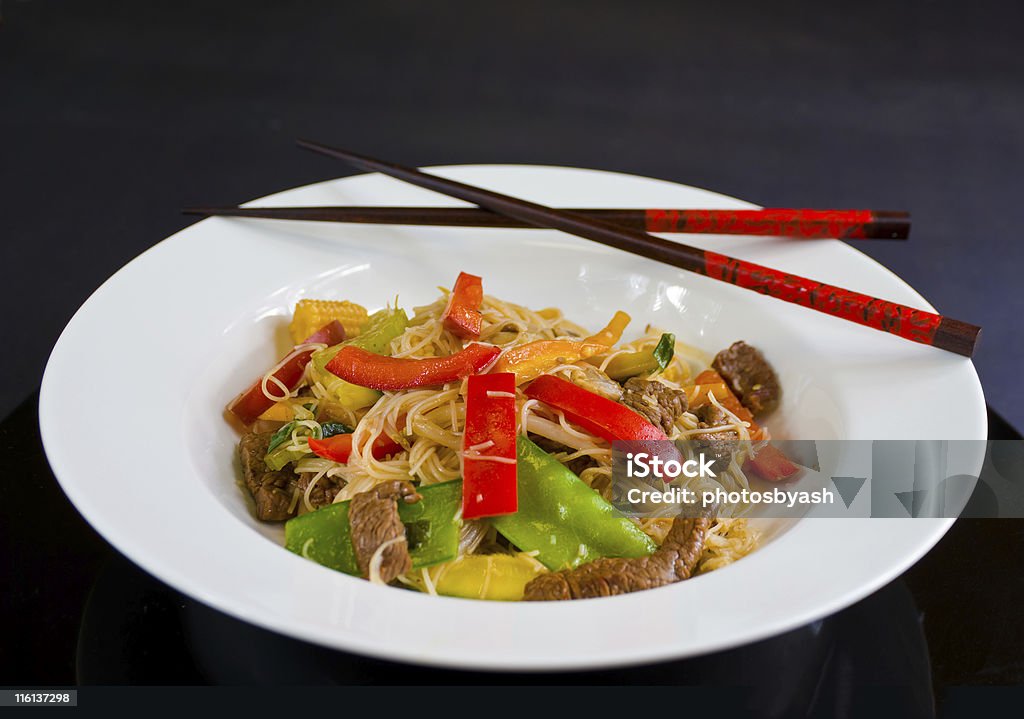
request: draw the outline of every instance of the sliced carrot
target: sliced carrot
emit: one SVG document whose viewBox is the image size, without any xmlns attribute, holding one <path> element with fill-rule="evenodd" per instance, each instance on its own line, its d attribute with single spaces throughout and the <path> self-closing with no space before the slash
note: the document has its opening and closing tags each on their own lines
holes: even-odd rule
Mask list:
<svg viewBox="0 0 1024 719">
<path fill-rule="evenodd" d="M 693 384 L 682 387 L 687 394 L 690 409 L 696 409 L 708 403 L 707 394 L 711 393 L 721 406 L 733 413 L 742 421 L 749 424 L 749 432 L 752 440 L 758 441 L 764 438 L 765 432 L 755 420 L 751 413 L 732 392 L 721 376 L 713 370 L 708 369 L 695 376 Z"/>
</svg>

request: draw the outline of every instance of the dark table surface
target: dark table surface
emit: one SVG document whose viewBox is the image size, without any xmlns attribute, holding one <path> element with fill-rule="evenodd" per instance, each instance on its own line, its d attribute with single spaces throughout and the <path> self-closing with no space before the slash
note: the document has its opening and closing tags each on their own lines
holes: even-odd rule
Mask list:
<svg viewBox="0 0 1024 719">
<path fill-rule="evenodd" d="M 744 686 L 767 715 L 786 715 L 812 707 L 828 716 L 849 711 L 851 699 L 861 687 L 886 687 L 904 716 L 930 716 L 952 688 L 966 685 L 1024 685 L 1024 628 L 1019 609 L 1024 590 L 1024 575 L 1017 570 L 1024 547 L 1024 520 L 960 519 L 936 547 L 900 578 L 860 602 L 828 618 L 768 640 L 696 659 L 618 670 L 562 674 L 487 674 L 405 666 L 323 649 L 252 627 L 183 596 L 131 564 L 92 530 L 65 499 L 46 462 L 38 436 L 35 394 L 0 423 L 0 453 L 19 456 L 19 475 L 0 485 L 0 505 L 7 513 L 0 527 L 0 552 L 7 581 L 0 596 L 0 685 L 103 685 L 258 684 L 265 685 L 496 684 L 515 683 L 548 684 Z M 1022 439 L 999 415 L 989 414 L 992 439 Z M 1024 467 L 1024 443 L 1017 442 L 1012 462 Z"/>
<path fill-rule="evenodd" d="M 860 2 L 839 10 L 813 3 L 579 2 L 453 3 L 371 2 L 7 2 L 0 4 L 0 136 L 0 265 L 15 340 L 4 355 L 0 383 L 3 449 L 19 459 L 0 470 L 0 564 L 6 577 L 1 610 L 0 683 L 229 681 L 271 671 L 267 666 L 236 666 L 205 653 L 196 633 L 253 631 L 184 599 L 124 561 L 78 518 L 47 471 L 35 428 L 35 394 L 48 351 L 74 310 L 106 277 L 147 247 L 192 222 L 176 212 L 187 204 L 232 203 L 344 173 L 344 168 L 292 148 L 294 136 L 310 136 L 412 164 L 514 162 L 583 166 L 645 174 L 713 189 L 771 206 L 864 207 L 913 211 L 912 241 L 858 246 L 908 280 L 943 312 L 985 326 L 976 361 L 990 405 L 1010 421 L 993 423 L 996 436 L 1024 425 L 1024 389 L 1017 380 L 1023 345 L 1024 294 L 1017 288 L 1024 248 L 1012 232 L 1024 224 L 1019 178 L 1024 152 L 1024 57 L 1020 50 L 1021 4 L 998 2 Z M 922 665 L 938 687 L 966 683 L 1018 683 L 1024 678 L 1022 619 L 1007 607 L 1020 603 L 1021 579 L 1008 570 L 1024 546 L 1020 522 L 960 521 L 935 550 L 893 585 L 834 618 L 784 642 L 825 647 L 830 682 L 877 679 L 877 672 L 901 672 L 920 687 Z M 330 658 L 302 645 L 288 644 L 325 681 L 380 681 L 375 663 Z M 926 660 L 864 667 L 895 636 L 904 655 Z M 708 680 L 684 662 L 647 675 L 682 681 Z M 857 638 L 869 618 L 892 614 L 895 624 Z M 171 647 L 157 658 L 150 642 Z"/>
</svg>

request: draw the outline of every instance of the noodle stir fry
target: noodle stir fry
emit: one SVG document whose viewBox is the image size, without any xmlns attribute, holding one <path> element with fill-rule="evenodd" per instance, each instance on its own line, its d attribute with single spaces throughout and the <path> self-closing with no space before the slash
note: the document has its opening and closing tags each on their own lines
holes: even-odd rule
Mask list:
<svg viewBox="0 0 1024 719">
<path fill-rule="evenodd" d="M 787 478 L 796 468 L 769 446 L 750 456 L 738 447 L 770 438 L 754 417 L 774 410 L 781 391 L 773 371 L 759 351 L 739 341 L 713 358 L 650 325 L 635 340 L 621 341 L 632 318 L 620 311 L 597 333 L 572 322 L 557 308 L 532 309 L 483 294 L 481 278 L 464 273 L 432 303 L 406 312 L 392 305 L 372 314 L 351 302 L 302 300 L 289 327 L 296 347 L 228 406 L 230 418 L 245 429 L 239 448 L 244 486 L 261 521 L 286 521 L 286 548 L 323 565 L 376 582 L 433 594 L 499 600 L 570 599 L 615 594 L 660 586 L 726 566 L 756 549 L 758 536 L 745 519 L 720 512 L 693 517 L 627 518 L 612 506 L 612 440 L 693 440 L 715 457 L 716 475 L 685 480 L 693 491 L 746 489 L 750 471 L 771 482 Z"/>
</svg>

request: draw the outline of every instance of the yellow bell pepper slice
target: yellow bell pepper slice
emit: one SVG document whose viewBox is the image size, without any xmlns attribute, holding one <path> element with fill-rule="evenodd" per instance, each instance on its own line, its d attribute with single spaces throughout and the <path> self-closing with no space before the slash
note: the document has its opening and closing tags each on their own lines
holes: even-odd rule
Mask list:
<svg viewBox="0 0 1024 719">
<path fill-rule="evenodd" d="M 292 405 L 286 401 L 282 401 L 274 404 L 259 416 L 260 420 L 288 422 L 294 419 L 294 411 Z"/>
<path fill-rule="evenodd" d="M 516 383 L 520 384 L 531 380 L 560 364 L 570 364 L 608 351 L 608 347 L 603 344 L 559 339 L 561 340 L 538 340 L 511 348 L 501 355 L 491 370 L 492 373 L 513 372 L 517 375 Z"/>
<path fill-rule="evenodd" d="M 606 327 L 601 330 L 597 333 L 585 339 L 584 342 L 601 344 L 610 347 L 618 342 L 621 338 L 623 332 L 631 320 L 630 315 L 622 311 L 617 311 Z"/>
<path fill-rule="evenodd" d="M 467 555 L 435 567 L 430 570 L 438 594 L 446 596 L 503 601 L 517 601 L 522 600 L 526 584 L 535 577 L 547 571 L 543 565 L 531 556 L 522 553 L 514 555 L 499 554 L 485 555 Z"/>
</svg>

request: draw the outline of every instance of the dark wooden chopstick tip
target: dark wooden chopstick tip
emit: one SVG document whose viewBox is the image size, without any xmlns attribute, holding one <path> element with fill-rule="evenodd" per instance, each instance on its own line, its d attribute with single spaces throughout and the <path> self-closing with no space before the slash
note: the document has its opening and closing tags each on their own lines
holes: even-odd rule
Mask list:
<svg viewBox="0 0 1024 719">
<path fill-rule="evenodd" d="M 342 153 L 338 148 L 334 148 L 314 141 L 301 138 L 296 138 L 295 141 L 296 145 L 300 147 L 318 152 L 330 152 L 338 154 Z M 352 153 L 345 153 L 344 154 L 348 155 Z"/>
<path fill-rule="evenodd" d="M 872 216 L 872 221 L 864 225 L 863 236 L 866 239 L 897 240 L 906 240 L 909 236 L 911 224 L 910 213 L 902 211 L 873 211 Z"/>
<path fill-rule="evenodd" d="M 972 357 L 980 337 L 982 327 L 944 316 L 936 328 L 932 342 L 933 346 L 962 355 L 968 358 Z"/>
</svg>

